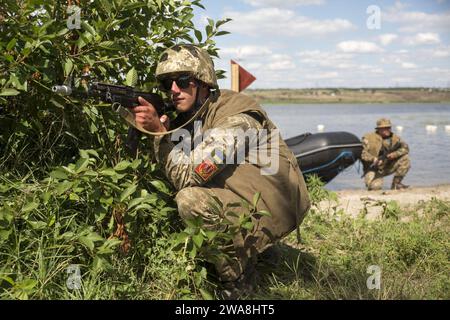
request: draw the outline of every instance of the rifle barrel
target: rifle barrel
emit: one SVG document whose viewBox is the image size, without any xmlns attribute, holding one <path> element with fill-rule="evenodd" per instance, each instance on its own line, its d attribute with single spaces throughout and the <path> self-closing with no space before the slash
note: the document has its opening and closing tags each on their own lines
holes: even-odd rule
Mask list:
<svg viewBox="0 0 450 320">
<path fill-rule="evenodd" d="M 52 87 L 52 91 L 55 93 L 65 96 L 68 96 L 72 94 L 72 89 L 70 86 L 62 85 L 56 85 Z"/>
</svg>

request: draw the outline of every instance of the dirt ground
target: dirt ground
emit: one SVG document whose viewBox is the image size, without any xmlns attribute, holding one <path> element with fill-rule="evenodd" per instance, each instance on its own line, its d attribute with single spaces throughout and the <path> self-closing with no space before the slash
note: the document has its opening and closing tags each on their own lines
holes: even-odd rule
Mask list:
<svg viewBox="0 0 450 320">
<path fill-rule="evenodd" d="M 434 197 L 438 199 L 450 201 L 450 185 L 437 185 L 439 186 L 427 187 L 414 187 L 404 190 L 382 190 L 378 191 L 356 190 L 349 190 L 337 191 L 338 199 L 338 203 L 327 201 L 321 202 L 319 206 L 322 209 L 328 209 L 337 210 L 342 209 L 348 214 L 352 216 L 357 216 L 366 206 L 368 219 L 374 219 L 380 216 L 383 209 L 383 203 L 386 203 L 390 201 L 396 201 L 401 208 L 413 207 L 421 201 L 426 201 L 431 199 Z"/>
</svg>

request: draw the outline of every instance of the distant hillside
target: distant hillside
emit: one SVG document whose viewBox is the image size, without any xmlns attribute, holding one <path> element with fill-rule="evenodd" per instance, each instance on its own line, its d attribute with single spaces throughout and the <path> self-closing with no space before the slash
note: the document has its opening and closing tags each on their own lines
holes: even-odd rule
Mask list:
<svg viewBox="0 0 450 320">
<path fill-rule="evenodd" d="M 244 91 L 244 93 L 254 98 L 259 102 L 268 104 L 287 103 L 412 103 L 416 102 L 425 103 L 450 103 L 450 89 L 422 88 L 372 88 L 354 89 L 327 88 L 323 89 L 249 89 Z"/>
</svg>

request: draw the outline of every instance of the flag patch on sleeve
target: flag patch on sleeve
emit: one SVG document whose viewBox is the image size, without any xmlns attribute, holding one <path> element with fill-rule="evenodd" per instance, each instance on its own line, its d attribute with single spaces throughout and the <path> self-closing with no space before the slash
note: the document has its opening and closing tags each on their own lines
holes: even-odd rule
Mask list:
<svg viewBox="0 0 450 320">
<path fill-rule="evenodd" d="M 218 167 L 211 161 L 207 159 L 205 159 L 196 167 L 194 171 L 205 181 L 207 181 L 218 169 Z"/>
</svg>

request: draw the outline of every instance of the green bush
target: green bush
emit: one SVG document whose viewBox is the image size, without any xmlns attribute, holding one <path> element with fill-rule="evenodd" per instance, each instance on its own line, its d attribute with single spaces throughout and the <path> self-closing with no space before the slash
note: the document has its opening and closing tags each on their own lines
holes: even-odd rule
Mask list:
<svg viewBox="0 0 450 320">
<path fill-rule="evenodd" d="M 30 0 L 26 1 L 7 0 L 3 2 L 0 11 L 0 148 L 3 154 L 0 169 L 4 172 L 23 174 L 31 169 L 42 178 L 50 166 L 65 164 L 78 156 L 78 149 L 94 149 L 112 165 L 118 162 L 117 158 L 122 156 L 121 147 L 126 126 L 107 106 L 94 106 L 90 104 L 75 103 L 53 94 L 50 89 L 53 85 L 77 81 L 83 72 L 88 69 L 92 77 L 106 82 L 135 85 L 144 90 L 153 91 L 156 85 L 154 74 L 157 58 L 165 48 L 179 42 L 194 42 L 193 36 L 202 41 L 202 32 L 196 29 L 192 21 L 194 6 L 201 6 L 200 1 L 151 0 L 143 1 L 124 0 L 80 1 L 81 13 L 80 29 L 69 30 L 67 21 L 71 16 L 67 11 L 67 6 L 58 1 L 54 2 Z M 226 20 L 215 23 L 210 19 L 204 33 L 208 36 L 199 44 L 217 57 L 217 49 L 213 37 L 227 32 L 217 30 Z"/>
<path fill-rule="evenodd" d="M 69 83 L 79 84 L 80 75 L 87 70 L 99 81 L 137 86 L 142 90 L 157 92 L 154 74 L 157 58 L 165 48 L 176 43 L 193 43 L 197 41 L 215 57 L 218 51 L 213 38 L 227 33 L 217 29 L 228 20 L 214 22 L 210 20 L 204 31 L 197 30 L 192 22 L 194 6 L 202 7 L 201 1 L 150 0 L 144 1 L 122 0 L 80 1 L 81 15 L 80 29 L 68 29 L 67 20 L 74 12 L 67 12 L 66 2 L 34 0 L 5 0 L 0 9 L 0 298 L 22 298 L 45 299 L 75 298 L 92 299 L 125 298 L 166 299 L 199 297 L 210 298 L 213 287 L 207 283 L 207 274 L 202 255 L 175 248 L 176 238 L 183 230 L 173 202 L 173 192 L 149 154 L 145 138 L 137 159 L 127 154 L 123 146 L 128 126 L 105 105 L 73 101 L 53 94 L 50 89 L 54 84 Z M 71 264 L 81 271 L 81 288 L 73 290 L 67 284 Z M 191 246 L 195 234 L 189 234 L 184 241 Z"/>
</svg>

